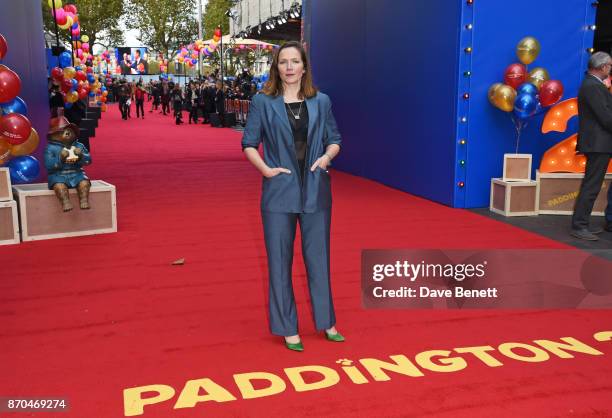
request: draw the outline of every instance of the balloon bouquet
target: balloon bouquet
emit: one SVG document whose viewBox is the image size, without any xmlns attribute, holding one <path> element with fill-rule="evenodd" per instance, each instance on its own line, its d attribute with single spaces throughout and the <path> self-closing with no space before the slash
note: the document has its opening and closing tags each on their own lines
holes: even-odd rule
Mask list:
<svg viewBox="0 0 612 418">
<path fill-rule="evenodd" d="M 531 118 L 542 112 L 544 108 L 551 106 L 558 102 L 563 94 L 563 84 L 557 80 L 550 80 L 549 74 L 545 68 L 537 67 L 529 71 L 527 66 L 535 61 L 540 51 L 540 45 L 536 38 L 526 37 L 519 41 L 515 52 L 520 62 L 511 64 L 504 70 L 504 83 L 495 83 L 488 89 L 488 97 L 491 104 L 501 110 L 510 113 L 516 129 L 517 138 L 515 152 L 518 153 L 521 132 Z"/>
<path fill-rule="evenodd" d="M 21 88 L 21 81 L 19 76 L 6 66 L 0 64 L 0 165 L 8 166 L 12 183 L 19 184 L 33 181 L 39 176 L 40 168 L 38 160 L 30 154 L 36 150 L 39 144 L 39 136 L 27 117 L 28 110 L 25 102 L 18 95 Z M 8 46 L 5 38 L 0 33 L 0 62 L 6 55 Z"/>
<path fill-rule="evenodd" d="M 213 40 L 207 44 L 200 40 L 196 41 L 197 44 L 199 41 L 199 47 L 207 57 L 213 54 L 217 48 L 220 41 L 221 41 L 222 33 L 220 28 L 216 28 L 214 32 Z"/>
<path fill-rule="evenodd" d="M 93 70 L 93 56 L 90 51 L 89 39 L 88 35 L 81 35 L 81 29 L 79 21 L 77 8 L 73 3 L 62 6 L 62 0 L 47 0 L 52 14 L 59 28 L 70 30 L 73 49 L 72 53 L 67 51 L 62 52 L 59 57 L 59 67 L 52 68 L 51 73 L 52 81 L 60 86 L 64 102 L 64 107 L 68 109 L 72 107 L 76 101 L 85 99 L 89 97 L 95 100 L 105 112 L 106 94 Z"/>
</svg>

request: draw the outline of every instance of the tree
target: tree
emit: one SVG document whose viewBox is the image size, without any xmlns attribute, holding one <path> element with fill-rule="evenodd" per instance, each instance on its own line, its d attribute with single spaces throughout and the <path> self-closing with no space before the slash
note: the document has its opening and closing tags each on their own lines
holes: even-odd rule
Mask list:
<svg viewBox="0 0 612 418">
<path fill-rule="evenodd" d="M 130 29 L 135 29 L 139 31 L 138 39 L 145 45 L 158 52 L 163 53 L 165 58 L 172 60 L 181 46 L 192 42 L 198 37 L 197 22 L 195 15 L 195 0 L 130 0 L 126 3 L 127 17 L 126 26 Z"/>
<path fill-rule="evenodd" d="M 81 28 L 81 35 L 89 35 L 89 43 L 92 49 L 94 44 L 101 45 L 105 47 L 121 45 L 124 41 L 123 33 L 117 28 L 117 21 L 120 20 L 124 13 L 124 9 L 123 0 L 88 0 L 68 1 L 64 0 L 62 4 L 76 4 L 78 11 L 78 15 Z M 52 13 L 48 4 L 48 0 L 41 0 L 43 12 L 43 18 L 45 30 L 55 34 L 55 26 Z M 59 30 L 60 39 L 70 44 L 70 30 Z"/>
<path fill-rule="evenodd" d="M 225 14 L 231 7 L 231 0 L 209 0 L 205 8 L 205 12 L 203 18 L 203 33 L 204 39 L 213 39 L 214 31 L 218 26 L 221 26 L 222 34 L 226 36 L 229 32 L 229 17 Z"/>
</svg>

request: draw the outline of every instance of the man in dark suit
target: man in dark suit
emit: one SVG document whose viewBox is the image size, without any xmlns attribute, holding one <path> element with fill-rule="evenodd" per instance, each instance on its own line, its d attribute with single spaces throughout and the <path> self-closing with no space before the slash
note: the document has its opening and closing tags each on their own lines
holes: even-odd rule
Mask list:
<svg viewBox="0 0 612 418">
<path fill-rule="evenodd" d="M 148 74 L 148 62 L 144 59 L 141 57 L 141 53 L 140 50 L 136 49 L 135 52 L 135 58 L 133 63 L 132 64 L 132 68 L 138 73 L 140 73 L 139 67 L 142 63 L 143 70 L 142 73 L 144 74 Z"/>
<path fill-rule="evenodd" d="M 572 219 L 571 235 L 577 238 L 592 241 L 599 240 L 596 234 L 603 231 L 599 229 L 589 229 L 589 219 L 596 199 L 602 187 L 605 176 L 612 152 L 612 96 L 605 86 L 604 81 L 610 74 L 612 67 L 612 57 L 604 52 L 597 52 L 591 56 L 588 64 L 589 70 L 580 88 L 578 96 L 579 126 L 577 150 L 586 155 L 587 160 L 585 173 L 576 202 Z M 608 191 L 608 206 L 606 210 L 606 230 L 612 232 L 612 187 Z"/>
</svg>

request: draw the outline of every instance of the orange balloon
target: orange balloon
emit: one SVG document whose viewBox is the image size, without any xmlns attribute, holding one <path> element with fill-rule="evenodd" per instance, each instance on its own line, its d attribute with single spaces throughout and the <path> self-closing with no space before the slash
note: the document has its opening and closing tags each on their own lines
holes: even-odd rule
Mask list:
<svg viewBox="0 0 612 418">
<path fill-rule="evenodd" d="M 11 146 L 10 152 L 12 156 L 21 156 L 28 155 L 35 151 L 38 147 L 40 140 L 39 136 L 36 130 L 33 127 L 29 136 L 27 140 L 20 144 Z"/>
<path fill-rule="evenodd" d="M 578 114 L 578 109 L 577 98 L 572 98 L 559 103 L 550 108 L 545 117 L 541 129 L 542 133 L 547 133 L 552 131 L 561 132 L 565 132 L 567 128 L 567 123 L 570 119 Z"/>
<path fill-rule="evenodd" d="M 11 157 L 11 147 L 9 143 L 0 137 L 0 165 L 6 163 Z"/>
</svg>

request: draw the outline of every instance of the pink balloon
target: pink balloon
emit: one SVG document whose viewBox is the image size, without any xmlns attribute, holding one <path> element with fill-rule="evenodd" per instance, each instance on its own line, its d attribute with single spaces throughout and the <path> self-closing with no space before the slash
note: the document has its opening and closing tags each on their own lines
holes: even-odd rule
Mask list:
<svg viewBox="0 0 612 418">
<path fill-rule="evenodd" d="M 55 16 L 56 20 L 59 19 L 65 19 L 66 17 L 66 13 L 64 9 L 60 8 L 59 9 L 55 9 Z M 51 12 L 53 16 L 53 11 L 51 11 Z"/>
<path fill-rule="evenodd" d="M 89 44 L 87 43 L 83 43 L 82 46 L 82 50 L 86 52 L 90 51 L 89 50 Z"/>
</svg>

